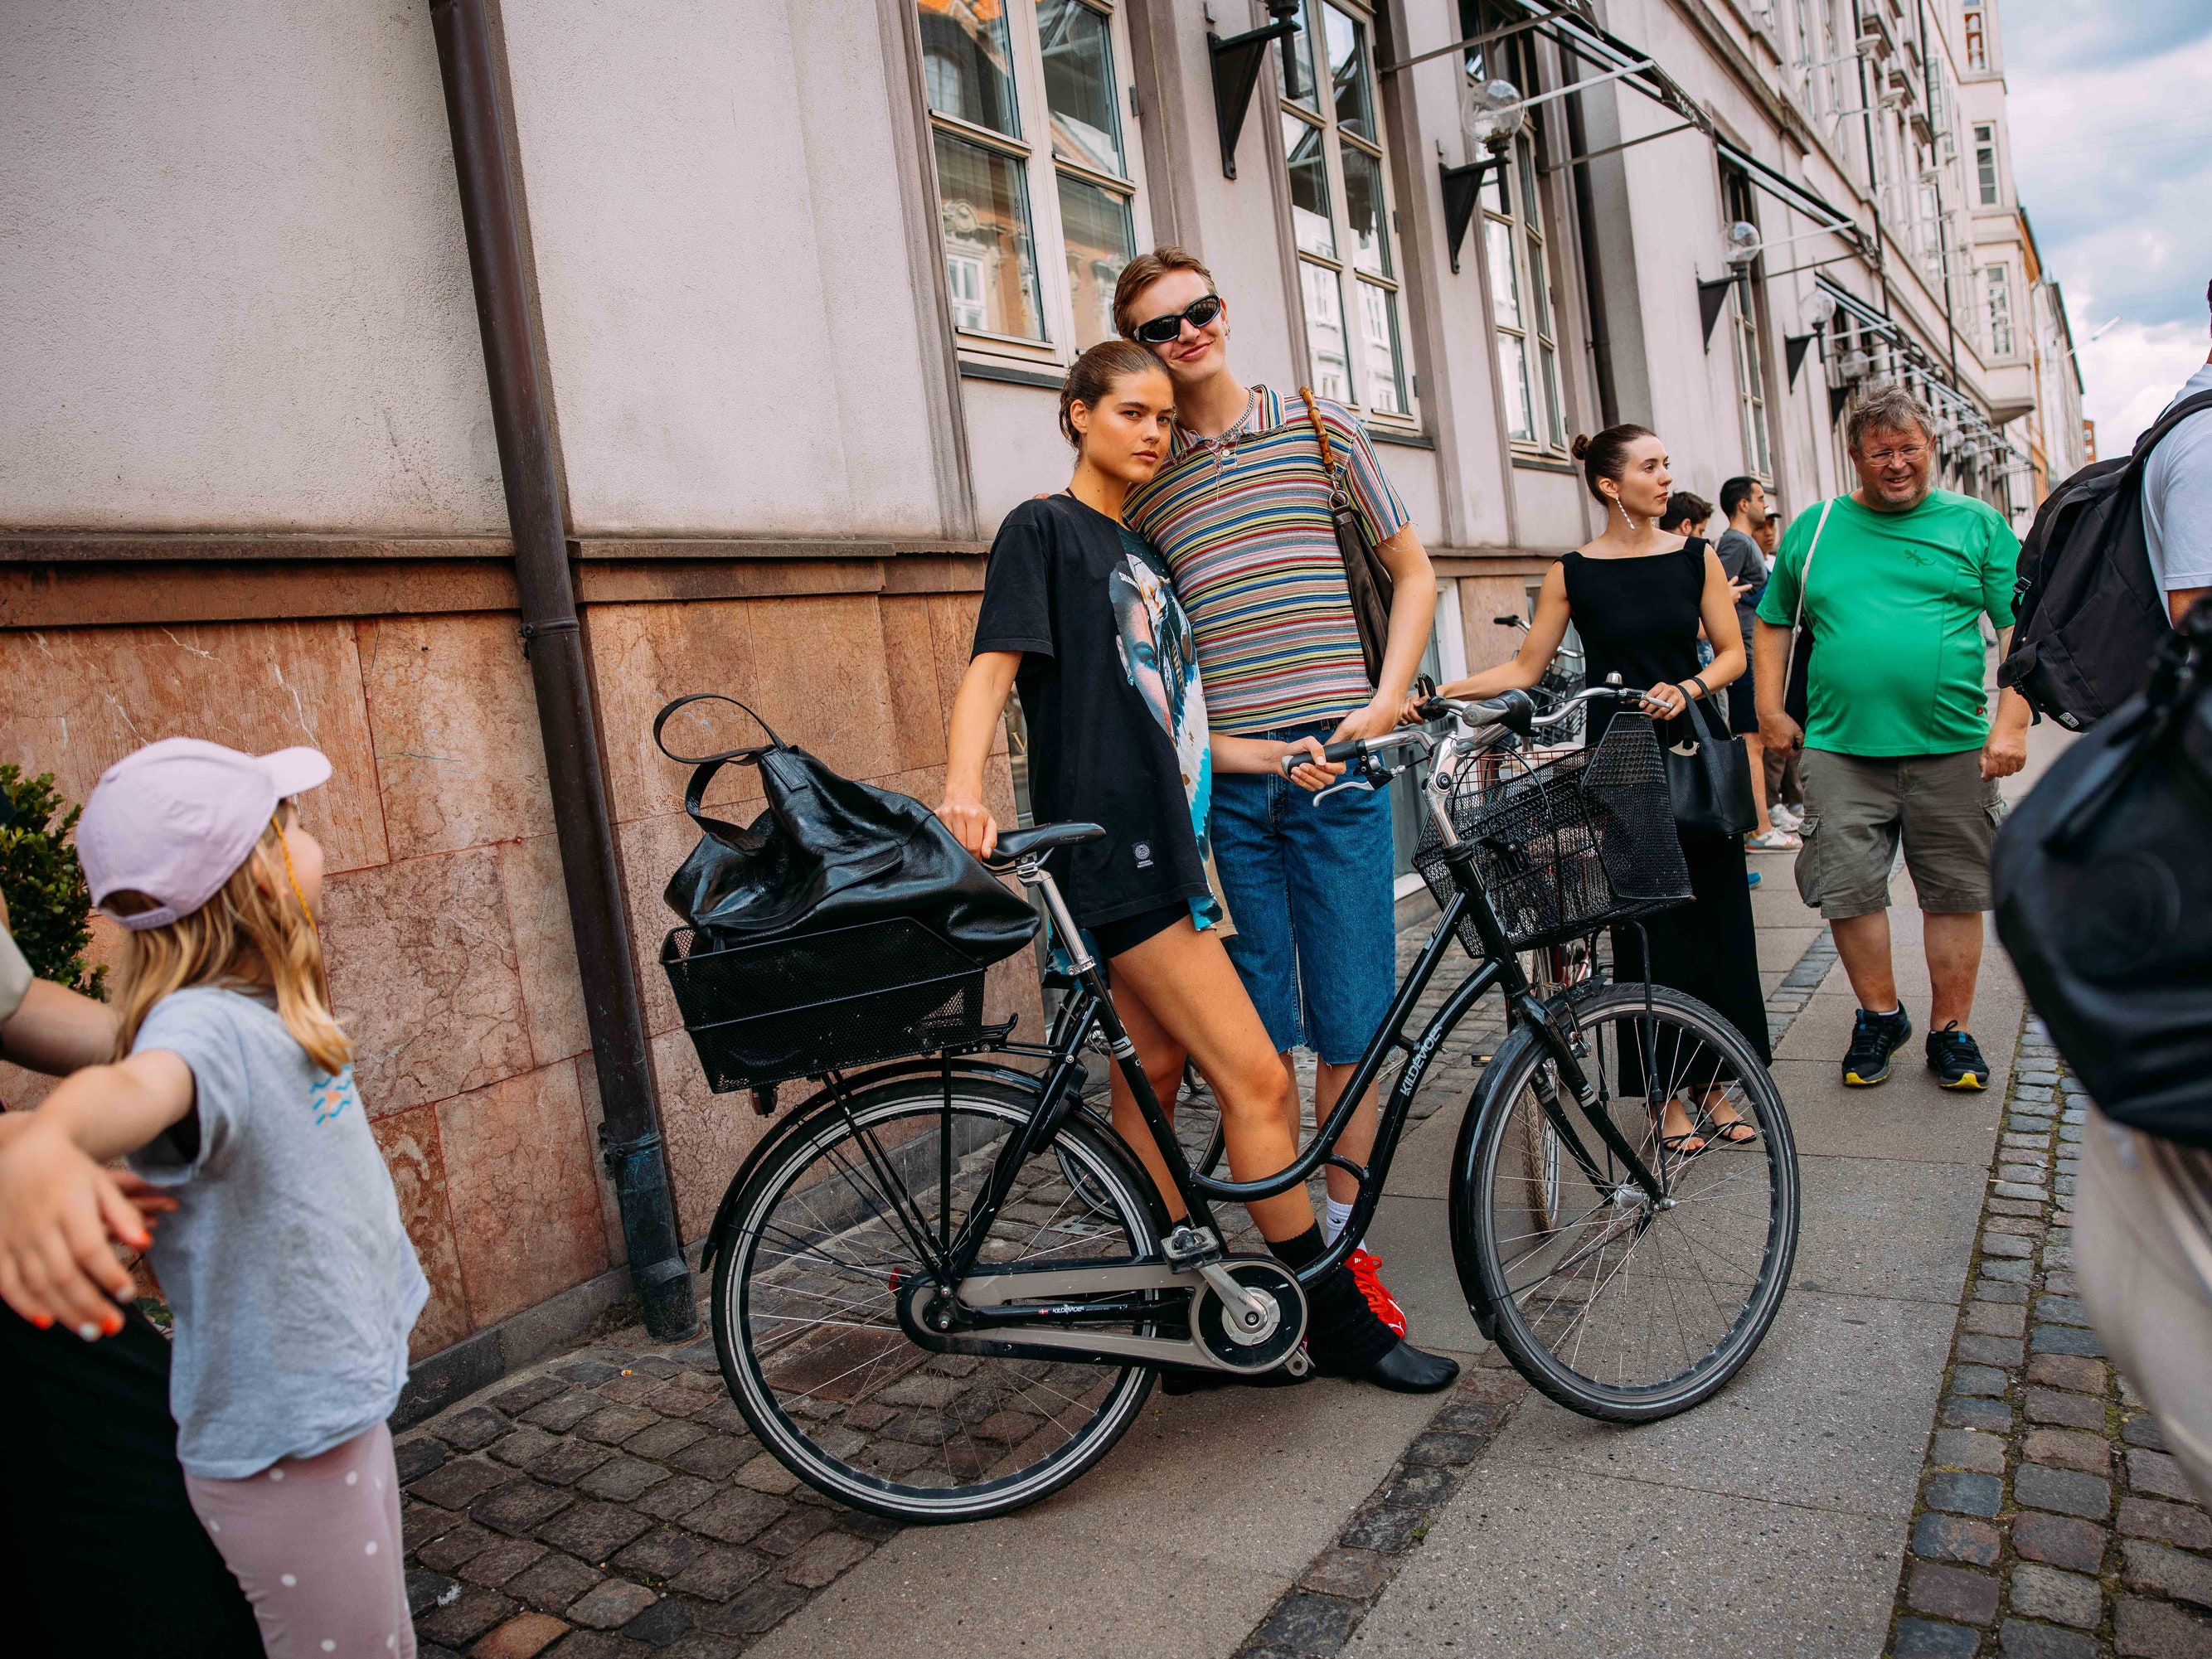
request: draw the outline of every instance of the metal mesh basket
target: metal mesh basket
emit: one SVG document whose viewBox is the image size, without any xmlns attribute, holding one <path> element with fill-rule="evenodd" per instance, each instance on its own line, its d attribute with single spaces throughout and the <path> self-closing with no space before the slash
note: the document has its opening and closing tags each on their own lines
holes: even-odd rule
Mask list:
<svg viewBox="0 0 2212 1659">
<path fill-rule="evenodd" d="M 1662 761 L 1651 721 L 1639 712 L 1624 711 L 1615 715 L 1599 743 L 1526 768 L 1509 756 L 1496 771 L 1479 763 L 1463 768 L 1449 806 L 1456 835 L 1475 847 L 1475 872 L 1516 950 L 1536 949 L 1585 935 L 1606 925 L 1656 912 L 1691 898 L 1690 884 L 1671 808 Z M 1425 817 L 1413 863 L 1441 906 L 1456 891 L 1436 824 Z M 1460 939 L 1475 955 L 1484 949 L 1469 918 L 1459 925 Z"/>
<path fill-rule="evenodd" d="M 901 918 L 717 949 L 712 935 L 686 926 L 670 933 L 660 958 L 711 1089 L 719 1091 L 755 1088 L 778 1081 L 983 1039 L 985 966 L 919 921 Z"/>
</svg>

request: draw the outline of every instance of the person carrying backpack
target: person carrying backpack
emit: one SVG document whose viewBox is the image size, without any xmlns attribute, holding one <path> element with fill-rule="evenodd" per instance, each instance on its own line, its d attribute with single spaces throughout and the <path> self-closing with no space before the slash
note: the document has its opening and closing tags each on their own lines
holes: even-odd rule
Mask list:
<svg viewBox="0 0 2212 1659">
<path fill-rule="evenodd" d="M 2142 495 L 2146 556 L 2173 625 L 2179 629 L 2196 601 L 2212 590 L 2212 354 L 2199 366 L 2160 416 L 2161 425 L 2186 403 L 2197 410 L 2176 419 L 2147 459 L 2143 470 Z M 2212 309 L 2212 283 L 2207 283 L 2207 309 Z"/>
<path fill-rule="evenodd" d="M 2200 595 L 2212 589 L 2212 359 L 2208 359 L 2136 442 L 2130 455 L 2084 467 L 2055 487 L 2039 509 L 2020 556 L 2014 639 L 1999 672 L 2000 684 L 2019 690 L 2036 711 L 2076 732 L 2095 724 L 2137 692 L 2145 667 Z"/>
</svg>

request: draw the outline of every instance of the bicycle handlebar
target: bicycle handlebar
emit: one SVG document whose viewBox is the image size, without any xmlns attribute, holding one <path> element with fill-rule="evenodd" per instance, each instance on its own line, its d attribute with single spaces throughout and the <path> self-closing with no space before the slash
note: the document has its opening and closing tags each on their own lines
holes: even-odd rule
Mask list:
<svg viewBox="0 0 2212 1659">
<path fill-rule="evenodd" d="M 1531 728 L 1547 729 L 1565 722 L 1578 705 L 1595 701 L 1611 701 L 1626 704 L 1638 704 L 1646 694 L 1641 690 L 1610 684 L 1585 689 L 1564 698 L 1551 713 L 1535 714 L 1526 692 L 1514 690 L 1488 700 L 1457 700 L 1432 696 L 1418 704 L 1418 712 L 1425 721 L 1455 717 L 1475 727 L 1523 724 Z M 1350 739 L 1322 746 L 1322 759 L 1328 763 L 1349 763 L 1407 747 L 1429 745 L 1429 737 L 1417 727 L 1409 726 L 1370 739 Z M 1287 775 L 1297 766 L 1311 763 L 1310 751 L 1297 750 L 1283 757 L 1280 769 Z"/>
</svg>

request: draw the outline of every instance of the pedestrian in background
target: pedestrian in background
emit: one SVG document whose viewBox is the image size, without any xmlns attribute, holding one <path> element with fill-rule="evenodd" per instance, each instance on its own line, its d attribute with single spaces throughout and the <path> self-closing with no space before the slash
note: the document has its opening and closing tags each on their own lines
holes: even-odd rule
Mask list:
<svg viewBox="0 0 2212 1659">
<path fill-rule="evenodd" d="M 1933 415 L 1902 386 L 1883 384 L 1858 398 L 1846 417 L 1847 447 L 1861 483 L 1853 493 L 1806 510 L 1790 528 L 1759 612 L 1755 655 L 1759 711 L 1767 744 L 1785 751 L 1802 745 L 1808 813 L 1796 868 L 1801 895 L 1826 917 L 1860 1007 L 1841 1071 L 1846 1085 L 1881 1084 L 1913 1027 L 1896 994 L 1888 918 L 1890 874 L 1900 842 L 1923 916 L 1923 945 L 1933 989 L 1925 1058 L 1943 1088 L 1984 1089 L 1989 1068 L 1968 1029 L 1992 896 L 1989 854 L 2004 806 L 1998 781 L 2024 765 L 2029 708 L 2014 690 L 2003 690 L 1991 720 L 1982 617 L 1998 628 L 2000 658 L 2009 645 L 2018 542 L 2002 517 L 1983 501 L 1931 487 Z M 1802 726 L 1784 710 L 1785 665 L 1800 608 L 1820 641 L 1809 673 L 1809 717 Z"/>
<path fill-rule="evenodd" d="M 1801 750 L 1783 751 L 1765 744 L 1762 735 L 1764 786 L 1771 823 L 1790 833 L 1802 830 L 1805 805 L 1800 769 Z M 1800 633 L 1784 704 L 1790 717 L 1802 726 L 1807 717 L 1806 690 L 1812 655 L 1810 632 Z M 1766 520 L 1753 533 L 1770 575 L 1778 555 L 1784 524 L 1784 509 L 1778 497 L 1768 496 Z M 1747 646 L 1755 639 L 1755 611 L 1753 634 L 1747 637 Z"/>
<path fill-rule="evenodd" d="M 2177 628 L 2190 608 L 2212 589 L 2212 410 L 2185 417 L 2155 447 L 2144 467 L 2142 483 L 2144 537 L 2152 571 L 2165 596 L 2170 618 Z M 2212 389 L 2212 355 L 2208 356 L 2166 406 Z M 2212 284 L 2207 284 L 2207 304 L 2212 308 Z"/>
<path fill-rule="evenodd" d="M 1713 504 L 1690 492 L 1680 491 L 1669 495 L 1667 507 L 1658 522 L 1658 529 L 1665 534 L 1702 538 L 1714 512 Z"/>
<path fill-rule="evenodd" d="M 331 1653 L 411 1656 L 417 1652 L 404 1577 L 398 1482 L 387 1422 L 408 1375 L 408 1335 L 428 1294 L 352 1076 L 349 1041 L 331 1014 L 315 907 L 324 869 L 320 845 L 298 823 L 293 799 L 330 777 L 330 762 L 309 748 L 258 758 L 197 739 L 170 738 L 140 750 L 108 769 L 85 806 L 76 842 L 94 902 L 125 928 L 115 1062 L 75 1072 L 0 1151 L 0 1285 L 19 1313 L 114 1334 L 114 1301 L 129 1285 L 106 1242 L 133 1224 L 93 1163 L 129 1154 L 136 1172 L 176 1200 L 149 1252 L 175 1317 L 171 1396 L 188 1498 L 251 1604 L 270 1659 L 318 1659 Z M 125 1644 L 160 1650 L 158 1629 Z"/>
<path fill-rule="evenodd" d="M 1521 651 L 1513 660 L 1441 689 L 1446 697 L 1479 699 L 1537 684 L 1571 623 L 1582 638 L 1591 684 L 1618 672 L 1624 684 L 1645 690 L 1644 711 L 1661 723 L 1682 722 L 1692 700 L 1715 697 L 1747 667 L 1730 585 L 1709 544 L 1661 532 L 1672 491 L 1665 444 L 1645 427 L 1625 423 L 1575 439 L 1571 453 L 1583 464 L 1587 489 L 1606 511 L 1605 530 L 1547 571 Z M 1611 930 L 1615 980 L 1624 983 L 1649 979 L 1698 997 L 1735 1025 L 1765 1064 L 1771 1057 L 1743 843 L 1738 836 L 1683 832 L 1680 836 L 1693 902 Z M 1758 1135 L 1717 1085 L 1669 1095 L 1657 1130 L 1669 1153 L 1696 1154 L 1712 1146 L 1748 1146 Z M 1589 706 L 1588 744 L 1596 745 L 1619 710 L 1602 701 Z M 1695 721 L 1661 725 L 1662 744 L 1692 739 L 1701 728 Z M 1711 667 L 1700 666 L 1696 652 L 1701 624 L 1716 647 Z M 1619 1085 L 1641 1091 L 1629 1064 Z M 1408 703 L 1403 717 L 1419 719 L 1417 705 Z"/>
<path fill-rule="evenodd" d="M 1241 383 L 1229 365 L 1229 307 L 1206 267 L 1185 249 L 1164 246 L 1129 263 L 1114 296 L 1116 329 L 1157 354 L 1176 387 L 1176 425 L 1168 457 L 1153 479 L 1128 493 L 1125 522 L 1164 554 L 1192 629 L 1214 732 L 1282 744 L 1370 738 L 1391 731 L 1430 637 L 1437 588 L 1428 557 L 1357 416 L 1341 404 Z M 1310 793 L 1325 781 L 1316 769 L 1298 777 L 1220 775 L 1214 779 L 1212 825 L 1216 866 L 1237 932 L 1226 947 L 1289 1072 L 1299 1046 L 1316 1054 L 1315 1118 L 1325 1121 L 1389 1008 L 1396 981 L 1395 848 L 1389 793 L 1346 791 L 1320 803 Z M 1340 486 L 1395 583 L 1379 681 L 1370 684 L 1330 504 Z M 1347 1261 L 1379 1317 L 1402 1334 L 1405 1316 L 1378 1279 L 1379 1259 L 1356 1248 Z M 1337 1148 L 1353 1163 L 1366 1164 L 1376 1133 L 1376 1091 L 1358 1103 Z M 1349 1220 L 1358 1183 L 1343 1170 L 1328 1170 L 1322 1231 L 1332 1243 Z"/>
<path fill-rule="evenodd" d="M 1770 567 L 1755 536 L 1769 521 L 1768 501 L 1761 481 L 1741 475 L 1723 482 L 1719 495 L 1720 510 L 1728 520 L 1715 549 L 1735 592 L 1739 623 L 1747 652 L 1753 635 L 1755 609 L 1766 587 Z M 1730 732 L 1745 738 L 1759 817 L 1747 846 L 1761 851 L 1791 850 L 1800 845 L 1793 823 L 1777 822 L 1770 811 L 1763 743 L 1759 734 L 1753 678 L 1748 672 L 1729 685 L 1728 703 Z"/>
</svg>

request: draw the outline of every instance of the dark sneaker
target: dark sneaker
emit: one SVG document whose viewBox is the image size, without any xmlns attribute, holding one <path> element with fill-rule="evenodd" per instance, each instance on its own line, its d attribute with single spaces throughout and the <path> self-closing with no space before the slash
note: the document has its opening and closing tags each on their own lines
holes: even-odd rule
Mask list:
<svg viewBox="0 0 2212 1659">
<path fill-rule="evenodd" d="M 1946 1089 L 1984 1090 L 1989 1080 L 1989 1067 L 1973 1038 L 1952 1021 L 1941 1030 L 1929 1032 L 1926 1038 L 1927 1064 L 1937 1075 L 1940 1086 Z"/>
<path fill-rule="evenodd" d="M 1876 1014 L 1863 1008 L 1858 1009 L 1852 1040 L 1842 1063 L 1842 1081 L 1845 1085 L 1869 1086 L 1886 1081 L 1891 1073 L 1891 1056 L 1907 1042 L 1913 1030 L 1909 1018 L 1901 1007 L 1889 1015 Z"/>
</svg>

